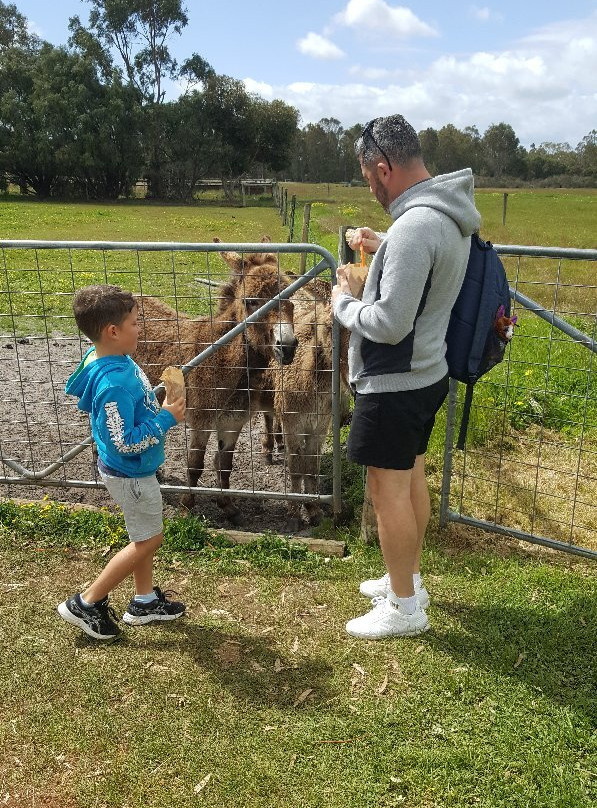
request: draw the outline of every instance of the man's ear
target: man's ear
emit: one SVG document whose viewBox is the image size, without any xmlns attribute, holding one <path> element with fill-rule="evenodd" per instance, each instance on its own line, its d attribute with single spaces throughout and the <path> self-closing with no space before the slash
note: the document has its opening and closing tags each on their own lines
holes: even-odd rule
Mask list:
<svg viewBox="0 0 597 808">
<path fill-rule="evenodd" d="M 390 179 L 392 175 L 387 163 L 385 161 L 381 161 L 375 165 L 377 177 L 385 186 Z"/>
</svg>

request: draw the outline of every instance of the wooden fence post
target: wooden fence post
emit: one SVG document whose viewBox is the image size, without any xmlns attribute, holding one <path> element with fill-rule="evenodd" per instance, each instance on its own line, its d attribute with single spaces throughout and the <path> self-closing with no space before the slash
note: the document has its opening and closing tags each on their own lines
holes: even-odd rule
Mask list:
<svg viewBox="0 0 597 808">
<path fill-rule="evenodd" d="M 503 202 L 502 221 L 502 225 L 504 226 L 506 222 L 506 215 L 507 207 L 508 193 L 504 193 L 503 196 Z"/>
<path fill-rule="evenodd" d="M 285 227 L 287 223 L 288 205 L 288 192 L 286 187 L 283 192 L 283 206 L 282 217 L 283 221 L 282 222 Z"/>
<path fill-rule="evenodd" d="M 379 537 L 376 516 L 370 495 L 367 475 L 365 481 L 360 538 L 366 544 L 370 545 L 379 544 Z"/>
<path fill-rule="evenodd" d="M 365 479 L 360 537 L 362 541 L 367 544 L 379 544 L 379 537 L 376 517 L 369 491 L 368 481 L 365 475 Z M 338 258 L 339 264 L 355 263 L 355 251 L 347 244 L 345 234 L 348 229 L 356 229 L 356 225 L 347 225 L 340 228 L 338 251 Z"/>
<path fill-rule="evenodd" d="M 295 216 L 296 204 L 296 195 L 293 194 L 291 198 L 290 216 L 289 233 L 288 242 L 292 244 L 294 233 Z"/>
</svg>

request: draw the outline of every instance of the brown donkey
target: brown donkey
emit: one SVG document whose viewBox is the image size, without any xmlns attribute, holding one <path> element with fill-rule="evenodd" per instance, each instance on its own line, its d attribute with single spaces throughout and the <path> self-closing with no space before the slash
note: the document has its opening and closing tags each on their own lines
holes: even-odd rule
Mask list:
<svg viewBox="0 0 597 808">
<path fill-rule="evenodd" d="M 210 317 L 191 318 L 174 310 L 158 299 L 151 297 L 139 297 L 140 333 L 138 347 L 134 358 L 144 369 L 152 384 L 156 385 L 164 368 L 169 365 L 184 365 L 286 288 L 291 280 L 279 270 L 276 254 L 221 252 L 232 271 L 230 282 L 221 288 L 220 309 Z M 293 303 L 284 300 L 187 374 L 187 422 L 190 428 L 190 446 L 188 458 L 188 483 L 195 487 L 204 469 L 205 451 L 211 432 L 218 428 L 219 416 L 228 409 L 229 402 L 237 393 L 238 389 L 250 390 L 252 374 L 274 363 L 286 365 L 293 361 L 297 345 L 293 322 Z M 218 502 L 232 522 L 238 522 L 239 512 L 227 497 L 219 497 Z M 193 503 L 193 495 L 185 495 L 183 501 L 187 506 Z M 219 479 L 222 487 L 228 487 L 228 480 Z M 225 449 L 219 439 L 218 451 Z M 223 464 L 216 457 L 217 469 Z"/>
<path fill-rule="evenodd" d="M 229 399 L 227 408 L 219 413 L 217 421 L 219 450 L 217 458 L 219 474 L 224 487 L 228 487 L 236 444 L 241 430 L 254 414 L 263 412 L 265 421 L 263 448 L 266 462 L 271 463 L 275 437 L 280 451 L 285 447 L 292 492 L 314 494 L 318 489 L 319 463 L 332 418 L 332 338 L 331 283 L 315 278 L 293 295 L 295 335 L 299 341 L 293 364 L 283 367 L 272 361 L 265 369 L 253 368 L 250 374 L 249 387 L 240 389 Z M 348 408 L 348 331 L 341 329 L 340 363 L 341 381 L 341 418 L 345 418 Z M 286 530 L 292 533 L 301 528 L 300 502 L 289 500 Z M 316 524 L 321 520 L 322 510 L 315 501 L 305 504 L 309 524 Z"/>
</svg>

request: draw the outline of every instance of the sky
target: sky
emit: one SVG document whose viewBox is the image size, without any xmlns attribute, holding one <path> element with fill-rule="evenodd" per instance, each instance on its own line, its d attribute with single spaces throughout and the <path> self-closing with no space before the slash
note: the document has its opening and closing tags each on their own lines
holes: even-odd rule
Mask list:
<svg viewBox="0 0 597 808">
<path fill-rule="evenodd" d="M 243 80 L 248 90 L 268 100 L 279 98 L 300 110 L 300 126 L 336 117 L 346 129 L 381 115 L 400 113 L 418 130 L 453 123 L 458 129 L 475 125 L 481 134 L 493 123 L 509 123 L 525 148 L 547 142 L 568 143 L 573 149 L 597 124 L 597 0 L 570 0 L 562 4 L 547 0 L 492 0 L 490 5 L 444 0 L 418 0 L 406 5 L 383 0 L 185 0 L 189 23 L 180 36 L 173 35 L 169 42 L 170 51 L 180 63 L 195 51 L 208 61 L 217 73 Z M 31 30 L 54 45 L 67 44 L 69 18 L 77 14 L 86 25 L 90 6 L 85 0 L 11 0 L 29 21 Z M 181 89 L 172 83 L 167 90 L 170 100 L 178 95 Z"/>
</svg>

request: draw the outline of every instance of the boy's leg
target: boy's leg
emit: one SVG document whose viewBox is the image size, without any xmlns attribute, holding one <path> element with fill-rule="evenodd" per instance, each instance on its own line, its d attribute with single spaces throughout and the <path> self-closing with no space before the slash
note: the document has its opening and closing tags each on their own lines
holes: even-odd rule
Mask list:
<svg viewBox="0 0 597 808">
<path fill-rule="evenodd" d="M 151 569 L 153 557 L 163 540 L 162 533 L 144 541 L 132 542 L 116 554 L 109 562 L 97 578 L 82 594 L 83 599 L 88 603 L 94 603 L 103 599 L 120 583 L 138 568 L 144 570 L 142 574 L 147 575 L 147 568 Z"/>
<path fill-rule="evenodd" d="M 155 555 L 163 540 L 163 533 L 159 537 L 159 542 L 151 554 L 140 559 L 138 564 L 133 568 L 133 573 L 136 595 L 146 595 L 153 592 L 153 563 Z"/>
</svg>

